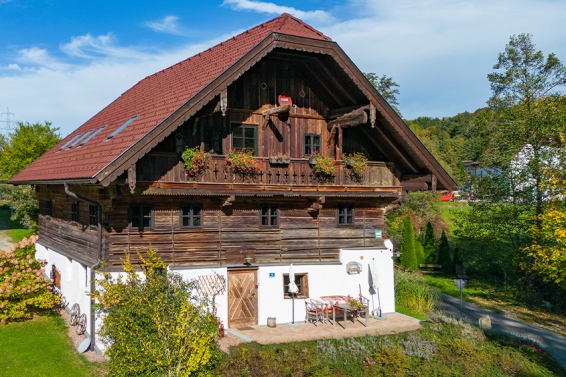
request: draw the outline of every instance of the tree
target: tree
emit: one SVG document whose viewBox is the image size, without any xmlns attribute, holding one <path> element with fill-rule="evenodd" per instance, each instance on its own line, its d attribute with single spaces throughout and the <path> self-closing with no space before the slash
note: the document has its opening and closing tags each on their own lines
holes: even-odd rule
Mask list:
<svg viewBox="0 0 566 377">
<path fill-rule="evenodd" d="M 50 149 L 62 139 L 58 133 L 58 128 L 52 127 L 50 122 L 32 124 L 19 122 L 14 132 L 8 136 L 0 139 L 0 179 L 9 179 Z"/>
<path fill-rule="evenodd" d="M 14 132 L 6 137 L 0 137 L 0 179 L 9 179 L 50 149 L 62 139 L 58 133 L 58 128 L 52 127 L 50 122 L 32 124 L 19 122 Z M 16 220 L 29 229 L 36 230 L 37 224 L 37 216 L 39 209 L 37 197 L 34 190 L 30 186 L 24 185 L 13 188 L 5 194 L 9 200 L 10 204 L 14 209 L 12 219 Z"/>
<path fill-rule="evenodd" d="M 418 264 L 415 247 L 415 239 L 412 221 L 410 213 L 404 218 L 403 227 L 401 243 L 400 247 L 401 257 L 401 264 L 405 269 L 412 270 L 418 270 Z"/>
<path fill-rule="evenodd" d="M 371 72 L 369 73 L 364 73 L 364 75 L 368 80 L 376 89 L 379 93 L 391 106 L 400 116 L 402 116 L 400 111 L 398 107 L 399 104 L 396 96 L 400 94 L 400 92 L 398 88 L 399 86 L 392 78 L 385 75 L 379 76 L 375 73 Z"/>
<path fill-rule="evenodd" d="M 425 231 L 424 246 L 425 264 L 434 264 L 437 262 L 436 249 L 436 241 L 433 227 L 431 222 L 427 222 L 426 230 Z"/>
<path fill-rule="evenodd" d="M 425 259 L 424 248 L 419 235 L 417 234 L 416 233 L 415 243 L 414 241 L 415 249 L 415 253 L 417 261 L 417 267 L 421 264 L 425 262 Z"/>
<path fill-rule="evenodd" d="M 144 270 L 143 276 L 135 271 L 128 257 L 122 261 L 126 276 L 113 277 L 107 272 L 102 272 L 95 281 L 97 288 L 92 295 L 98 315 L 102 316 L 104 321 L 99 333 L 104 339 L 108 347 L 107 354 L 109 358 L 109 374 L 115 376 L 176 376 L 205 375 L 213 366 L 220 354 L 215 338 L 219 333 L 219 321 L 214 314 L 213 300 L 206 298 L 199 298 L 192 295 L 196 283 L 184 281 L 180 275 L 167 271 L 165 265 L 151 249 L 145 258 L 139 254 Z"/>
<path fill-rule="evenodd" d="M 450 245 L 446 235 L 443 230 L 439 241 L 438 254 L 438 262 L 442 267 L 444 271 L 448 273 L 453 272 L 452 262 L 450 254 Z"/>
<path fill-rule="evenodd" d="M 564 131 L 566 124 L 560 105 L 559 89 L 566 85 L 566 69 L 562 63 L 554 54 L 550 54 L 545 58 L 541 50 L 537 51 L 529 33 L 512 36 L 503 53 L 499 54 L 498 61 L 493 67 L 496 71 L 488 75 L 493 94 L 488 103 L 494 111 L 492 140 L 492 147 L 489 151 L 489 161 L 509 170 L 509 176 L 513 175 L 523 177 L 524 181 L 520 186 L 525 193 L 524 199 L 535 205 L 537 217 L 543 213 L 543 199 L 545 188 L 543 180 L 543 173 L 553 159 L 552 152 L 560 146 L 560 134 Z M 519 164 L 512 161 L 523 148 L 528 148 L 527 155 L 519 157 Z"/>
</svg>

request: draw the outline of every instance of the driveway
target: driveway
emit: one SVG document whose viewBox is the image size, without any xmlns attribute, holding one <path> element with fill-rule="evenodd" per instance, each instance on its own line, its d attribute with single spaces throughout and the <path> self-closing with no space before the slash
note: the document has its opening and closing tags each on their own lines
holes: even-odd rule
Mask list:
<svg viewBox="0 0 566 377">
<path fill-rule="evenodd" d="M 473 323 L 477 323 L 480 317 L 487 315 L 491 318 L 492 326 L 492 330 L 497 332 L 506 333 L 511 335 L 536 341 L 540 346 L 551 354 L 562 366 L 566 367 L 566 337 L 561 335 L 505 316 L 463 301 L 462 308 L 462 318 L 466 319 Z M 443 294 L 442 302 L 438 305 L 440 309 L 457 317 L 460 317 L 460 300 Z"/>
</svg>

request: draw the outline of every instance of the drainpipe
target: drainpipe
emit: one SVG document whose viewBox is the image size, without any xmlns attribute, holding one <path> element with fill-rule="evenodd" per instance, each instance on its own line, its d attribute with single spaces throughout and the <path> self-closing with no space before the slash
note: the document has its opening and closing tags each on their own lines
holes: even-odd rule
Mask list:
<svg viewBox="0 0 566 377">
<path fill-rule="evenodd" d="M 96 206 L 97 210 L 97 218 L 98 222 L 97 227 L 98 238 L 97 253 L 98 261 L 102 260 L 102 205 L 99 203 L 85 197 L 76 194 L 71 192 L 66 182 L 64 182 L 64 189 L 66 194 L 78 200 L 80 200 Z M 90 348 L 94 352 L 95 342 L 95 333 L 96 329 L 95 324 L 95 316 L 91 300 L 90 315 L 90 337 L 91 341 Z M 96 265 L 91 266 L 90 283 L 90 292 L 93 292 L 94 288 L 93 283 L 95 277 L 94 270 L 98 265 L 99 263 L 94 264 Z"/>
</svg>

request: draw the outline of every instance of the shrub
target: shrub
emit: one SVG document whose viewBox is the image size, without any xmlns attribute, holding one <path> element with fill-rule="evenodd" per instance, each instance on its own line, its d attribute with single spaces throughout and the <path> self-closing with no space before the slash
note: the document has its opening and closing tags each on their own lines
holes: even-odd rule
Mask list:
<svg viewBox="0 0 566 377">
<path fill-rule="evenodd" d="M 426 226 L 424 244 L 425 263 L 430 264 L 434 264 L 437 262 L 436 249 L 436 242 L 434 232 L 433 224 L 429 221 Z"/>
<path fill-rule="evenodd" d="M 33 236 L 23 240 L 14 246 L 10 252 L 0 251 L 0 320 L 4 323 L 8 321 L 30 318 L 33 310 L 53 308 L 59 299 L 56 295 L 51 292 L 50 283 L 43 277 L 44 270 L 42 264 L 34 258 L 35 248 L 35 243 L 38 237 Z"/>
<path fill-rule="evenodd" d="M 215 341 L 219 333 L 218 322 L 209 300 L 192 296 L 195 282 L 185 282 L 181 276 L 167 271 L 164 262 L 159 259 L 154 251 L 150 250 L 146 259 L 139 255 L 144 267 L 144 277 L 135 271 L 128 257 L 122 261 L 125 275 L 113 278 L 107 273 L 96 279 L 96 291 L 92 294 L 97 312 L 105 319 L 99 332 L 108 348 L 110 376 L 146 376 L 150 375 L 167 376 L 176 375 L 183 376 L 203 374 L 211 369 L 221 355 Z"/>
<path fill-rule="evenodd" d="M 395 270 L 394 279 L 396 298 L 396 304 L 408 309 L 421 313 L 426 313 L 432 311 L 439 298 L 439 293 L 428 285 L 421 276 L 414 273 L 399 271 L 401 270 Z"/>
<path fill-rule="evenodd" d="M 413 226 L 411 216 L 409 212 L 405 218 L 403 223 L 403 227 L 401 243 L 400 247 L 401 257 L 401 264 L 405 269 L 412 270 L 418 270 L 418 264 L 416 252 L 415 247 L 415 240 Z"/>
</svg>

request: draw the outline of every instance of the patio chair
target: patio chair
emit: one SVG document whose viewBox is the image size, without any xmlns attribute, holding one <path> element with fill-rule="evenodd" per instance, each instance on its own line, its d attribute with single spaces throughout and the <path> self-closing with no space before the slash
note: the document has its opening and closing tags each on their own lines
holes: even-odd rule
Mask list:
<svg viewBox="0 0 566 377">
<path fill-rule="evenodd" d="M 305 307 L 306 311 L 305 318 L 305 323 L 312 322 L 316 327 L 318 322 L 324 323 L 323 316 L 323 310 L 316 305 L 310 301 L 309 300 L 305 300 Z"/>
<path fill-rule="evenodd" d="M 331 321 L 329 314 L 332 313 L 332 306 L 330 305 L 326 302 L 314 299 L 310 299 L 311 303 L 316 306 L 316 308 L 320 310 L 323 321 L 323 323 L 326 323 L 327 321 Z"/>
<path fill-rule="evenodd" d="M 370 300 L 364 296 L 360 295 L 359 298 L 360 303 L 364 306 L 364 309 L 361 309 L 357 311 L 358 321 L 363 324 L 364 324 L 364 323 L 359 320 L 360 317 L 364 317 L 365 319 L 365 325 L 367 328 L 369 312 L 370 311 L 369 306 Z"/>
</svg>

